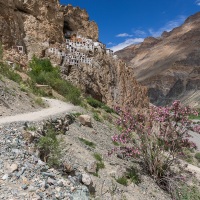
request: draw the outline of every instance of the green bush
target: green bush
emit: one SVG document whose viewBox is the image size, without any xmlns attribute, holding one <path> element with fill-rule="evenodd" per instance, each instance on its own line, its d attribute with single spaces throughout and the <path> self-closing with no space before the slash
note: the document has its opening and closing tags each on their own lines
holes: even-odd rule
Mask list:
<svg viewBox="0 0 200 200">
<path fill-rule="evenodd" d="M 100 169 L 104 169 L 105 167 L 104 162 L 100 161 L 102 162 L 98 162 L 97 165 L 97 173 Z"/>
<path fill-rule="evenodd" d="M 40 106 L 46 107 L 45 106 L 45 104 L 42 98 L 38 97 L 40 98 L 37 98 L 35 99 L 35 103 L 39 105 Z"/>
<path fill-rule="evenodd" d="M 93 118 L 97 121 L 102 122 L 102 120 L 99 116 L 98 113 L 95 112 L 93 115 Z"/>
<path fill-rule="evenodd" d="M 199 152 L 195 154 L 195 158 L 200 162 L 200 152 Z"/>
<path fill-rule="evenodd" d="M 94 143 L 87 140 L 83 138 L 79 138 L 80 141 L 84 143 L 84 144 L 93 148 L 95 148 L 96 144 L 94 144 Z"/>
<path fill-rule="evenodd" d="M 196 110 L 198 111 L 198 116 L 194 115 L 190 115 L 189 118 L 189 119 L 193 120 L 192 119 L 200 120 L 200 109 Z"/>
<path fill-rule="evenodd" d="M 40 156 L 43 161 L 47 162 L 50 166 L 54 166 L 59 165 L 59 160 L 61 156 L 60 143 L 56 136 L 56 132 L 52 129 L 48 128 L 50 129 L 47 129 L 46 135 L 41 137 L 39 140 L 38 144 L 38 148 L 39 148 L 41 154 Z"/>
<path fill-rule="evenodd" d="M 178 191 L 177 189 L 176 199 L 181 200 L 199 200 L 200 198 L 200 192 L 199 188 L 198 188 L 195 186 L 189 186 L 186 185 L 182 186 Z"/>
<path fill-rule="evenodd" d="M 22 79 L 19 74 L 16 73 L 11 67 L 4 63 L 0 63 L 0 74 L 8 78 L 9 79 L 14 81 L 18 83 L 22 82 Z"/>
<path fill-rule="evenodd" d="M 103 103 L 91 97 L 88 97 L 87 99 L 87 103 L 93 107 L 96 108 L 101 108 L 107 112 L 108 113 L 113 113 L 114 111 L 114 110 Z"/>
<path fill-rule="evenodd" d="M 131 167 L 131 168 L 127 170 L 126 176 L 129 180 L 130 178 L 130 181 L 136 184 L 139 184 L 141 182 L 139 174 L 137 170 L 133 167 Z"/>
<path fill-rule="evenodd" d="M 0 61 L 2 61 L 3 57 L 3 50 L 2 43 L 0 43 Z"/>
<path fill-rule="evenodd" d="M 121 177 L 115 180 L 117 181 L 117 182 L 122 185 L 127 186 L 128 185 L 128 181 L 126 177 Z"/>
<path fill-rule="evenodd" d="M 114 113 L 114 110 L 111 108 L 105 105 L 103 105 L 102 108 L 103 109 L 108 113 Z"/>
<path fill-rule="evenodd" d="M 87 100 L 88 104 L 95 108 L 101 108 L 103 104 L 101 104 L 103 103 L 91 97 L 88 97 Z"/>
<path fill-rule="evenodd" d="M 101 155 L 98 153 L 94 153 L 93 155 L 96 160 L 100 162 L 102 162 L 102 160 L 103 160 Z"/>
<path fill-rule="evenodd" d="M 61 95 L 65 97 L 67 100 L 76 105 L 81 105 L 81 97 L 80 99 L 81 94 L 80 90 L 74 86 L 69 82 L 65 80 L 63 80 L 60 74 L 60 71 L 58 67 L 53 67 L 51 63 L 48 59 L 38 59 L 35 57 L 34 56 L 32 60 L 29 64 L 31 70 L 29 73 L 30 76 L 32 80 L 32 85 L 35 83 L 48 85 L 50 86 Z M 33 85 L 34 90 L 36 89 Z"/>
<path fill-rule="evenodd" d="M 98 153 L 94 153 L 93 155 L 96 160 L 98 161 L 97 164 L 96 173 L 93 173 L 94 176 L 98 176 L 98 174 L 99 170 L 105 168 L 105 167 L 102 156 L 100 156 L 102 155 Z"/>
</svg>

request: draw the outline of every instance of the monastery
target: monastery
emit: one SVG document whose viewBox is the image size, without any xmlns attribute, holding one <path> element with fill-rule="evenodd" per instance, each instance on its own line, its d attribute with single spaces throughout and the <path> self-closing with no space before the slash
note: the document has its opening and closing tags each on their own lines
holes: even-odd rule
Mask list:
<svg viewBox="0 0 200 200">
<path fill-rule="evenodd" d="M 82 63 L 89 65 L 92 65 L 94 55 L 97 54 L 106 54 L 115 58 L 116 60 L 117 56 L 114 55 L 114 54 L 112 50 L 108 49 L 106 49 L 106 45 L 105 45 L 100 42 L 95 42 L 91 39 L 86 38 L 82 37 L 82 36 L 68 30 L 65 34 L 65 45 L 66 51 L 59 50 L 58 48 L 50 48 L 48 49 L 48 53 L 53 54 L 59 57 L 62 57 L 62 65 L 66 64 L 67 65 L 72 65 L 78 66 Z"/>
<path fill-rule="evenodd" d="M 111 49 L 106 49 L 106 45 L 102 43 L 97 41 L 93 41 L 92 39 L 82 37 L 82 36 L 78 34 L 71 31 L 67 31 L 64 36 L 65 36 L 65 43 L 63 44 L 64 48 L 60 48 L 56 47 L 50 47 L 45 51 L 44 56 L 45 57 L 49 57 L 47 56 L 53 55 L 61 59 L 62 60 L 61 65 L 62 66 L 68 65 L 75 66 L 79 66 L 80 64 L 84 64 L 92 66 L 95 55 L 100 54 L 104 54 L 112 57 L 117 60 L 117 57 L 113 52 Z M 23 55 L 25 53 L 24 48 L 23 46 L 15 46 L 14 45 L 13 50 Z M 13 67 L 15 66 L 13 62 L 11 61 L 7 61 L 8 64 Z M 49 47 L 49 42 L 48 45 Z"/>
</svg>

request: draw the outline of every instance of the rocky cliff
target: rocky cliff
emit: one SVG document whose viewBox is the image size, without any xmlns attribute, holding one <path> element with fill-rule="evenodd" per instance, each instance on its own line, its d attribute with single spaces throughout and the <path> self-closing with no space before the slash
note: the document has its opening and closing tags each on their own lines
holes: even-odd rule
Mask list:
<svg viewBox="0 0 200 200">
<path fill-rule="evenodd" d="M 80 69 L 75 66 L 71 67 L 72 66 L 66 66 L 64 73 L 64 77 L 72 82 L 76 85 L 80 87 L 86 94 L 91 94 L 94 98 L 99 100 L 107 104 L 112 107 L 116 105 L 119 105 L 123 107 L 129 106 L 136 107 L 140 108 L 147 107 L 149 103 L 147 96 L 147 91 L 146 87 L 143 87 L 139 84 L 137 82 L 133 76 L 133 69 L 126 67 L 125 62 L 115 60 L 109 56 L 105 55 L 100 55 L 95 58 L 95 61 L 92 66 L 82 66 Z"/>
<path fill-rule="evenodd" d="M 59 5 L 57 0 L 48 0 L 50 1 L 42 0 L 34 0 L 36 1 L 28 0 L 7 0 L 9 1 L 0 0 L 0 7 L 1 5 L 0 14 L 0 39 L 5 49 L 9 49 L 15 46 L 23 46 L 25 51 L 31 59 L 34 54 L 41 57 L 42 50 L 48 47 L 49 43 L 59 43 L 63 41 L 62 26 L 63 28 L 63 14 L 59 10 Z"/>
<path fill-rule="evenodd" d="M 128 64 L 128 65 L 134 69 L 136 79 L 143 85 L 148 87 L 148 91 L 151 102 L 160 105 L 169 103 L 175 99 L 180 99 L 186 104 L 191 104 L 194 106 L 200 107 L 200 55 L 200 16 L 200 12 L 187 19 L 183 25 L 174 29 L 170 32 L 164 32 L 160 38 L 146 38 L 143 43 L 130 46 L 115 53 Z"/>
<path fill-rule="evenodd" d="M 66 52 L 65 34 L 67 31 L 75 33 L 85 38 L 91 39 L 94 42 L 98 41 L 98 27 L 95 22 L 89 21 L 89 17 L 86 11 L 70 5 L 66 6 L 61 6 L 58 0 L 7 0 L 9 1 L 0 0 L 0 7 L 2 8 L 0 11 L 0 42 L 2 43 L 4 50 L 4 59 L 21 64 L 26 66 L 27 62 L 34 55 L 41 58 L 47 56 L 45 52 L 50 48 L 54 47 L 59 48 Z M 87 93 L 109 105 L 112 106 L 117 104 L 125 106 L 129 103 L 136 107 L 144 107 L 148 106 L 148 99 L 146 93 L 146 89 L 140 86 L 133 77 L 132 69 L 128 69 L 122 61 L 106 58 L 104 50 L 100 55 L 97 54 L 93 55 L 96 62 L 91 66 L 86 65 L 76 66 L 62 65 L 64 73 L 63 76 L 82 89 Z M 54 61 L 57 65 L 61 64 L 61 56 L 58 60 L 50 56 L 48 57 Z M 14 49 L 18 46 L 23 46 L 23 54 Z"/>
<path fill-rule="evenodd" d="M 73 31 L 83 36 L 94 40 L 95 41 L 99 40 L 98 39 L 98 28 L 97 24 L 93 21 L 89 21 L 89 16 L 86 10 L 82 9 L 81 9 L 78 7 L 74 7 L 71 5 L 67 5 L 69 6 L 61 6 L 61 9 L 60 9 L 64 14 L 64 32 L 67 31 Z"/>
</svg>

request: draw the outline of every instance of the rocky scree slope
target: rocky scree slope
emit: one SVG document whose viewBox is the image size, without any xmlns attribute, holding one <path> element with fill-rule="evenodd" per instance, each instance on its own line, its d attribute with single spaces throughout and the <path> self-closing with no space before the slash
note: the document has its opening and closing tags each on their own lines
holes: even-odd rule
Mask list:
<svg viewBox="0 0 200 200">
<path fill-rule="evenodd" d="M 75 199 L 80 199 L 84 200 L 93 199 L 124 199 L 131 200 L 135 199 L 140 200 L 159 199 L 166 200 L 171 198 L 156 186 L 152 179 L 145 175 L 140 175 L 141 183 L 137 185 L 130 182 L 127 187 L 116 182 L 116 179 L 122 176 L 126 173 L 126 166 L 133 166 L 138 169 L 139 165 L 133 160 L 125 160 L 118 158 L 114 155 L 110 157 L 107 156 L 108 150 L 113 147 L 111 136 L 117 131 L 114 126 L 107 122 L 103 123 L 92 120 L 92 127 L 82 126 L 76 118 L 75 122 L 69 125 L 69 130 L 63 135 L 58 135 L 62 151 L 61 154 L 60 166 L 56 169 L 50 167 L 40 159 L 40 154 L 35 145 L 42 132 L 40 131 L 44 129 L 44 122 L 26 123 L 26 127 L 23 123 L 16 123 L 2 126 L 0 130 L 1 151 L 0 174 L 1 178 L 0 197 L 3 199 L 11 198 L 26 199 Z M 99 170 L 96 176 L 97 161 L 94 156 L 95 153 L 102 156 L 105 167 Z M 52 122 L 60 122 L 64 116 L 55 116 Z M 82 138 L 93 143 L 93 147 L 87 145 L 79 139 Z M 92 113 L 86 111 L 80 108 L 79 112 L 84 113 L 91 116 Z M 36 130 L 29 131 L 35 126 Z"/>
<path fill-rule="evenodd" d="M 15 115 L 21 113 L 29 112 L 40 109 L 42 107 L 36 103 L 37 101 L 37 97 L 29 93 L 22 91 L 19 85 L 13 81 L 10 80 L 6 78 L 1 77 L 0 82 L 0 116 L 6 116 Z"/>
<path fill-rule="evenodd" d="M 34 55 L 41 58 L 45 57 L 45 51 L 50 47 L 56 47 L 61 49 L 65 49 L 65 41 L 64 34 L 67 30 L 79 33 L 84 37 L 92 39 L 94 41 L 98 41 L 98 27 L 95 22 L 89 21 L 89 17 L 86 11 L 77 7 L 67 6 L 61 6 L 57 0 L 49 0 L 51 1 L 42 0 L 30 1 L 32 0 L 23 1 L 25 0 L 6 1 L 0 0 L 0 4 L 2 8 L 0 12 L 0 41 L 2 42 L 4 50 L 4 59 L 19 63 L 23 66 L 27 67 L 27 61 Z M 83 64 L 79 69 L 75 67 L 67 66 L 63 76 L 74 84 L 83 89 L 83 91 L 102 101 L 110 106 L 116 105 L 125 106 L 129 103 L 134 107 L 148 107 L 148 100 L 145 87 L 144 88 L 138 84 L 133 76 L 132 70 L 126 67 L 124 63 L 118 60 L 116 63 L 113 59 L 107 59 L 105 56 L 101 55 L 102 61 L 92 66 L 86 66 Z M 21 55 L 12 49 L 12 46 L 19 46 L 17 45 L 23 46 L 25 54 Z M 96 55 L 96 61 L 100 61 L 100 58 Z M 56 64 L 60 65 L 60 60 L 58 60 Z"/>
<path fill-rule="evenodd" d="M 189 104 L 193 106 L 200 107 L 200 58 L 199 54 L 200 52 L 199 48 L 200 42 L 200 13 L 196 13 L 195 15 L 189 17 L 182 26 L 176 28 L 169 32 L 164 32 L 161 37 L 157 38 L 150 37 L 145 39 L 143 43 L 135 45 L 132 45 L 115 53 L 128 64 L 134 71 L 136 79 L 143 85 L 148 87 L 148 94 L 151 102 L 158 105 L 162 105 L 170 103 L 175 99 L 181 99 L 185 104 Z"/>
</svg>

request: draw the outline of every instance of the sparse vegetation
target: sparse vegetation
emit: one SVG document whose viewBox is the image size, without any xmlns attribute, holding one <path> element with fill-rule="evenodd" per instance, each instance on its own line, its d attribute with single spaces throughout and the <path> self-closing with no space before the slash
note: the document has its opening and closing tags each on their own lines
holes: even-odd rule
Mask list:
<svg viewBox="0 0 200 200">
<path fill-rule="evenodd" d="M 75 113 L 71 113 L 73 116 L 77 118 L 78 117 L 83 114 L 81 113 L 77 112 Z"/>
<path fill-rule="evenodd" d="M 161 107 L 151 106 L 148 113 L 137 113 L 136 115 L 125 112 L 119 109 L 119 113 L 121 114 L 121 118 L 118 121 L 117 125 L 120 125 L 121 133 L 118 135 L 113 136 L 113 141 L 116 142 L 121 143 L 122 147 L 118 148 L 123 155 L 130 157 L 135 157 L 141 160 L 143 166 L 146 171 L 155 181 L 160 187 L 168 191 L 172 195 L 178 184 L 176 183 L 182 179 L 174 176 L 174 172 L 171 170 L 171 166 L 175 164 L 175 161 L 178 156 L 184 154 L 184 149 L 191 149 L 195 148 L 195 144 L 188 139 L 186 141 L 185 137 L 190 138 L 189 131 L 191 129 L 195 129 L 192 121 L 188 120 L 188 115 L 192 114 L 196 114 L 196 111 L 188 107 L 183 107 L 179 101 L 175 101 L 171 106 Z M 122 182 L 126 180 L 122 177 Z M 197 132 L 200 131 L 198 128 Z"/>
<path fill-rule="evenodd" d="M 192 119 L 199 120 L 200 120 L 200 109 L 198 109 L 198 114 L 194 115 L 194 114 L 189 115 L 189 119 L 194 120 Z"/>
<path fill-rule="evenodd" d="M 19 74 L 18 74 L 6 64 L 4 63 L 0 63 L 0 75 L 2 75 L 8 78 L 9 79 L 14 81 L 18 83 L 22 82 L 22 79 Z"/>
<path fill-rule="evenodd" d="M 132 167 L 131 168 L 127 170 L 126 177 L 132 182 L 136 184 L 139 184 L 141 182 L 139 174 L 136 168 Z"/>
<path fill-rule="evenodd" d="M 199 161 L 197 162 L 200 162 L 200 152 L 199 152 L 195 154 L 195 158 Z"/>
<path fill-rule="evenodd" d="M 40 106 L 45 107 L 45 104 L 42 98 L 39 97 L 35 99 L 35 103 L 39 105 Z"/>
<path fill-rule="evenodd" d="M 100 108 L 104 109 L 107 113 L 114 113 L 114 110 L 106 105 L 104 105 Z"/>
<path fill-rule="evenodd" d="M 104 104 L 103 103 L 91 97 L 88 97 L 87 99 L 87 103 L 93 107 L 96 108 L 102 108 L 100 107 Z"/>
<path fill-rule="evenodd" d="M 181 200 L 199 200 L 200 198 L 200 192 L 199 188 L 198 188 L 195 186 L 190 186 L 184 185 L 182 186 L 177 190 L 176 195 L 176 199 Z"/>
<path fill-rule="evenodd" d="M 44 137 L 43 135 L 39 140 L 38 145 L 37 145 L 40 151 L 40 156 L 43 161 L 47 162 L 49 166 L 56 166 L 60 164 L 59 161 L 59 160 L 61 156 L 60 142 L 57 138 L 56 136 L 56 132 L 52 129 L 48 128 L 46 133 Z"/>
<path fill-rule="evenodd" d="M 105 166 L 104 162 L 100 161 L 102 162 L 98 162 L 97 165 L 97 171 L 101 170 L 99 169 L 104 169 L 105 167 Z"/>
<path fill-rule="evenodd" d="M 114 141 L 113 140 L 113 144 L 116 146 L 120 146 L 120 144 L 118 142 Z"/>
<path fill-rule="evenodd" d="M 58 67 L 53 67 L 51 63 L 48 59 L 39 59 L 35 57 L 34 56 L 32 60 L 29 64 L 31 70 L 29 73 L 30 76 L 32 80 L 31 85 L 33 85 L 36 83 L 45 85 L 49 85 L 51 87 L 56 91 L 63 96 L 69 101 L 76 105 L 81 105 L 81 96 L 80 98 L 81 93 L 79 89 L 74 86 L 69 82 L 61 78 L 60 71 Z M 33 88 L 35 87 L 33 86 L 32 86 Z"/>
<path fill-rule="evenodd" d="M 101 122 L 102 122 L 102 120 L 97 112 L 94 112 L 93 115 L 93 117 L 96 121 Z"/>
<path fill-rule="evenodd" d="M 83 138 L 80 138 L 78 139 L 86 145 L 90 147 L 95 148 L 96 144 Z"/>
<path fill-rule="evenodd" d="M 98 161 L 97 163 L 97 167 L 96 174 L 98 174 L 99 170 L 105 168 L 105 165 L 103 161 L 102 155 L 99 154 L 99 153 L 95 153 L 93 154 L 94 158 Z"/>
<path fill-rule="evenodd" d="M 3 59 L 3 52 L 2 43 L 0 43 L 0 63 Z"/>
<path fill-rule="evenodd" d="M 128 185 L 128 179 L 127 178 L 123 176 L 124 177 L 121 177 L 115 180 L 120 184 L 126 186 Z"/>
<path fill-rule="evenodd" d="M 100 108 L 104 110 L 108 113 L 110 113 L 114 112 L 114 110 L 103 103 L 91 97 L 88 97 L 87 99 L 87 103 L 93 107 L 94 108 Z"/>
<path fill-rule="evenodd" d="M 101 155 L 98 153 L 94 153 L 93 155 L 96 160 L 100 162 L 102 162 L 102 160 L 103 160 Z"/>
<path fill-rule="evenodd" d="M 36 131 L 37 130 L 35 126 L 30 126 L 26 128 L 28 129 L 26 130 L 31 131 Z"/>
</svg>

